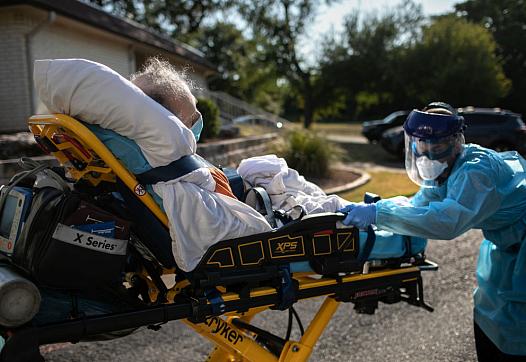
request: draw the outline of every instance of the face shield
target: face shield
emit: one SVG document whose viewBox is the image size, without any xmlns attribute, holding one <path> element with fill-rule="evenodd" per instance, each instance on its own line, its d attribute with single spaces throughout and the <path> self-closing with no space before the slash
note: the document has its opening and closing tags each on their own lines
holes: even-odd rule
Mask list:
<svg viewBox="0 0 526 362">
<path fill-rule="evenodd" d="M 462 132 L 464 127 L 463 118 L 455 115 L 446 115 L 429 113 L 417 111 L 412 111 L 404 125 L 405 135 L 405 165 L 407 173 L 410 179 L 418 185 L 422 187 L 437 187 L 444 179 L 444 175 L 447 175 L 446 170 L 452 166 L 464 143 L 464 137 Z"/>
</svg>

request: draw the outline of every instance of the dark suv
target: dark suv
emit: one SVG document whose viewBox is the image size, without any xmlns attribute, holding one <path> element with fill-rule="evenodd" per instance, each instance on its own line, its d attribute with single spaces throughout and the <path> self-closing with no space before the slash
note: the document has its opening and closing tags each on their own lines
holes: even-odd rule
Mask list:
<svg viewBox="0 0 526 362">
<path fill-rule="evenodd" d="M 409 113 L 409 111 L 397 111 L 390 114 L 382 120 L 378 120 L 368 121 L 362 123 L 362 133 L 370 142 L 379 141 L 383 133 L 387 130 L 391 128 L 403 125 Z"/>
<path fill-rule="evenodd" d="M 459 114 L 464 117 L 466 124 L 465 135 L 466 143 L 475 143 L 499 151 L 512 150 L 516 150 L 523 154 L 526 154 L 526 127 L 520 115 L 506 110 L 502 110 L 498 108 L 492 109 L 467 107 L 458 109 Z M 383 148 L 390 153 L 396 154 L 403 157 L 404 151 L 404 134 L 403 127 L 401 126 L 385 131 L 382 135 L 380 142 Z"/>
</svg>

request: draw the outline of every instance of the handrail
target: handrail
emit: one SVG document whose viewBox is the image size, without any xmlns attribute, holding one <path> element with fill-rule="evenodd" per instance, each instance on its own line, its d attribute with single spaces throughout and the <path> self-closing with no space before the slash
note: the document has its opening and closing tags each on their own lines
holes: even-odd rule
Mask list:
<svg viewBox="0 0 526 362">
<path fill-rule="evenodd" d="M 221 116 L 231 122 L 234 119 L 242 116 L 253 115 L 266 117 L 270 121 L 275 123 L 280 122 L 285 126 L 291 123 L 291 122 L 277 115 L 262 109 L 232 96 L 227 93 L 207 90 L 201 90 L 200 92 L 202 96 L 209 98 L 215 101 L 220 110 Z"/>
</svg>

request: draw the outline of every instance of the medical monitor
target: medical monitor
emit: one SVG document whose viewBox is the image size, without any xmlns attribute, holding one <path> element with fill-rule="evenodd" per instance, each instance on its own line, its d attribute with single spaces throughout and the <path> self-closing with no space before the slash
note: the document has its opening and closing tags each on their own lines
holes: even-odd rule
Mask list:
<svg viewBox="0 0 526 362">
<path fill-rule="evenodd" d="M 32 197 L 32 193 L 31 189 L 20 187 L 15 187 L 10 191 L 5 200 L 4 206 L 0 212 L 0 251 L 9 254 L 11 254 L 17 241 L 24 222 L 25 222 L 31 201 Z M 0 195 L 4 196 L 7 191 L 7 187 L 0 188 Z"/>
</svg>

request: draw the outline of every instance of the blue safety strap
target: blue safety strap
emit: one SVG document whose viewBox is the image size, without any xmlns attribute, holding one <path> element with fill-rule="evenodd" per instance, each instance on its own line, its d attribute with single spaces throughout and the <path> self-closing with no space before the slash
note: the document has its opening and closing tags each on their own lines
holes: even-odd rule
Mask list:
<svg viewBox="0 0 526 362">
<path fill-rule="evenodd" d="M 215 288 L 205 289 L 204 293 L 211 305 L 213 314 L 222 314 L 225 312 L 226 308 L 225 304 L 220 292 Z"/>
<path fill-rule="evenodd" d="M 201 157 L 195 154 L 190 155 L 186 155 L 175 161 L 165 166 L 157 167 L 143 173 L 136 175 L 138 181 L 144 185 L 154 184 L 160 182 L 164 182 L 176 179 L 190 173 L 195 170 L 205 167 L 211 167 L 212 165 Z"/>
<path fill-rule="evenodd" d="M 245 201 L 245 190 L 244 183 L 242 178 L 239 174 L 236 169 L 227 167 L 219 167 L 223 172 L 227 178 L 230 186 L 234 195 L 235 195 L 237 199 L 243 202 Z"/>
<path fill-rule="evenodd" d="M 262 187 L 257 186 L 252 188 L 247 191 L 247 196 L 251 192 L 253 192 L 260 207 L 261 207 L 265 210 L 257 210 L 264 216 L 267 221 L 274 229 L 278 227 L 277 225 L 275 216 L 272 207 L 272 203 L 270 197 L 265 189 Z M 245 198 L 246 201 L 246 195 Z"/>
<path fill-rule="evenodd" d="M 408 258 L 412 256 L 412 240 L 410 236 L 404 235 L 403 238 L 404 244 L 406 249 L 404 254 L 403 257 L 407 257 Z"/>
<path fill-rule="evenodd" d="M 160 182 L 165 182 L 179 178 L 200 168 L 207 167 L 205 168 L 216 167 L 200 156 L 196 154 L 186 155 L 175 161 L 174 161 L 167 165 L 154 168 L 140 174 L 136 174 L 136 177 L 139 182 L 144 185 L 151 185 Z M 245 193 L 243 180 L 234 168 L 220 168 L 227 178 L 233 193 L 239 200 L 244 201 Z"/>
<path fill-rule="evenodd" d="M 366 262 L 368 259 L 373 248 L 376 239 L 376 235 L 374 230 L 370 224 L 367 229 L 367 239 L 366 239 L 364 247 L 359 257 L 359 261 L 361 264 Z"/>
<path fill-rule="evenodd" d="M 280 302 L 276 309 L 280 310 L 284 310 L 289 308 L 295 303 L 297 298 L 295 286 L 292 277 L 290 270 L 290 266 L 287 264 L 279 267 L 280 273 L 282 276 L 280 284 L 280 288 L 278 290 L 278 294 Z"/>
<path fill-rule="evenodd" d="M 359 257 L 359 261 L 361 264 L 365 263 L 368 259 L 373 247 L 376 240 L 376 234 L 372 226 L 370 224 L 367 229 L 367 238 L 363 249 Z M 369 204 L 375 203 L 381 199 L 379 195 L 373 194 L 375 193 L 366 192 L 364 196 L 364 203 Z M 342 250 L 346 248 L 344 246 Z"/>
</svg>

